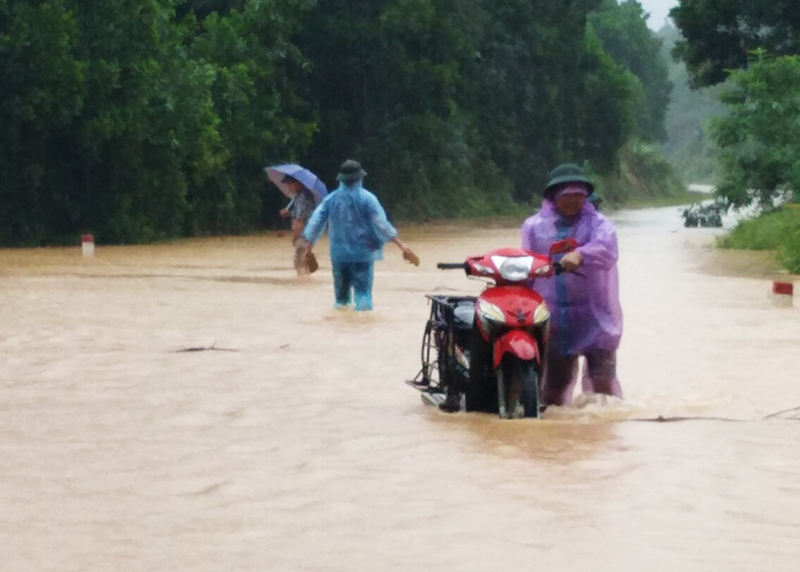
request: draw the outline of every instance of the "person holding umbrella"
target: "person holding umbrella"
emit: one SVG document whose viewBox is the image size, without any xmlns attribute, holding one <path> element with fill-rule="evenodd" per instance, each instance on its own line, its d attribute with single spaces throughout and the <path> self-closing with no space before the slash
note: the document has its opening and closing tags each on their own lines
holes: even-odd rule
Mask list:
<svg viewBox="0 0 800 572">
<path fill-rule="evenodd" d="M 340 183 L 337 189 L 329 194 L 314 211 L 302 234 L 306 252 L 311 255 L 313 244 L 318 241 L 327 226 L 329 234 L 330 254 L 334 282 L 335 308 L 346 308 L 353 302 L 356 311 L 373 310 L 372 294 L 374 262 L 383 258 L 382 246 L 389 241 L 395 243 L 402 252 L 405 260 L 419 266 L 419 258 L 400 240 L 396 229 L 388 220 L 382 206 L 376 196 L 362 186 L 362 181 L 366 173 L 357 161 L 347 160 L 340 167 L 337 179 Z"/>
<path fill-rule="evenodd" d="M 304 228 L 314 209 L 327 193 L 327 188 L 312 172 L 296 164 L 286 164 L 270 167 L 265 169 L 271 181 L 292 200 L 289 205 L 279 211 L 282 217 L 291 218 L 292 243 L 295 248 L 294 265 L 298 275 L 305 275 L 316 270 L 315 259 L 307 256 L 303 243 L 299 240 Z"/>
</svg>

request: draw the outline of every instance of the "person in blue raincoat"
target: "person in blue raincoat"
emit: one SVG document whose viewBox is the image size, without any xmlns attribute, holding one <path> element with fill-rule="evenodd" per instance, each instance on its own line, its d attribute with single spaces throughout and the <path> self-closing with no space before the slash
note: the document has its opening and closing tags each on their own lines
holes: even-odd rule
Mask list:
<svg viewBox="0 0 800 572">
<path fill-rule="evenodd" d="M 306 253 L 310 253 L 314 244 L 318 241 L 327 226 L 329 234 L 330 254 L 334 282 L 335 308 L 345 308 L 353 303 L 357 311 L 373 310 L 372 294 L 374 262 L 383 258 L 382 246 L 388 242 L 393 242 L 400 248 L 405 259 L 418 266 L 420 260 L 399 238 L 396 229 L 388 220 L 381 204 L 373 194 L 361 185 L 366 172 L 357 161 L 347 160 L 340 167 L 337 179 L 340 183 L 337 189 L 327 195 L 314 211 L 303 232 L 302 236 L 305 241 Z"/>
<path fill-rule="evenodd" d="M 560 262 L 567 272 L 535 283 L 536 290 L 544 297 L 551 314 L 549 339 L 542 385 L 542 397 L 545 404 L 568 405 L 577 379 L 578 359 L 583 355 L 586 359 L 582 388 L 585 393 L 600 393 L 622 398 L 622 391 L 616 373 L 616 353 L 622 337 L 622 314 L 619 298 L 617 263 L 618 251 L 616 231 L 611 221 L 598 211 L 587 198 L 594 193 L 594 186 L 577 165 L 565 164 L 553 170 L 544 192 L 545 197 L 540 211 L 525 221 L 521 229 L 522 247 L 533 252 L 547 253 L 552 243 L 570 237 L 577 241 L 578 247 L 561 258 Z"/>
</svg>

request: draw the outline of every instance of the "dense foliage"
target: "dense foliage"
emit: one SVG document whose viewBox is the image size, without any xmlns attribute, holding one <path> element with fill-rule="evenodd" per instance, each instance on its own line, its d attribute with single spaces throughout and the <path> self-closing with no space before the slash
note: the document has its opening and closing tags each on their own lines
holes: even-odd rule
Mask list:
<svg viewBox="0 0 800 572">
<path fill-rule="evenodd" d="M 676 40 L 673 53 L 685 62 L 695 87 L 727 82 L 715 91 L 724 107 L 723 112 L 712 123 L 712 139 L 717 148 L 718 193 L 737 208 L 756 202 L 763 207 L 771 207 L 782 191 L 792 191 L 798 200 L 800 185 L 800 172 L 795 164 L 800 142 L 794 135 L 800 119 L 800 65 L 797 55 L 800 51 L 800 15 L 794 2 L 782 1 L 759 3 L 748 0 L 682 0 L 670 13 L 683 35 Z"/>
<path fill-rule="evenodd" d="M 675 54 L 686 63 L 695 86 L 713 85 L 722 82 L 727 78 L 728 70 L 745 68 L 748 64 L 749 52 L 758 49 L 764 49 L 775 55 L 788 55 L 800 52 L 800 13 L 796 0 L 773 0 L 768 2 L 756 0 L 680 0 L 680 4 L 671 10 L 670 15 L 682 34 L 682 38 L 676 45 Z"/>
<path fill-rule="evenodd" d="M 561 160 L 588 160 L 607 170 L 615 165 L 617 152 L 633 130 L 633 98 L 635 87 L 630 75 L 607 55 L 596 35 L 586 31 L 586 13 L 599 2 L 591 0 L 556 3 L 545 0 L 331 0 L 319 5 L 298 44 L 314 63 L 312 96 L 320 113 L 320 132 L 306 161 L 321 173 L 331 173 L 343 155 L 357 156 L 373 170 L 369 185 L 386 193 L 385 202 L 395 214 L 454 215 L 477 204 L 510 203 L 510 199 L 527 200 L 540 188 L 549 168 Z"/>
<path fill-rule="evenodd" d="M 667 61 L 662 52 L 663 39 L 653 34 L 646 25 L 647 15 L 638 2 L 630 0 L 618 4 L 615 0 L 604 0 L 599 8 L 590 15 L 589 20 L 602 42 L 604 48 L 615 61 L 623 65 L 635 76 L 637 96 L 641 100 L 636 107 L 636 136 L 645 141 L 664 141 L 667 135 L 665 129 L 665 116 L 672 89 Z"/>
<path fill-rule="evenodd" d="M 48 0 L 32 2 L 0 0 L 0 152 L 0 242 L 37 244 L 91 229 L 108 241 L 144 241 L 202 232 L 230 232 L 248 229 L 260 218 L 262 183 L 257 177 L 266 154 L 299 154 L 309 143 L 314 127 L 307 105 L 297 99 L 292 82 L 306 62 L 287 39 L 299 23 L 298 11 L 309 3 L 300 1 L 250 1 L 223 17 L 212 11 L 200 22 L 188 3 L 160 0 L 133 0 L 123 3 L 107 0 Z M 176 8 L 182 8 L 187 16 L 177 20 Z"/>
<path fill-rule="evenodd" d="M 670 13 L 683 35 L 672 52 L 686 63 L 694 87 L 724 83 L 718 93 L 726 111 L 711 121 L 711 135 L 716 147 L 717 195 L 729 205 L 738 208 L 753 205 L 760 217 L 742 222 L 721 245 L 740 248 L 777 248 L 780 260 L 793 272 L 800 272 L 800 225 L 794 208 L 776 212 L 787 201 L 800 203 L 800 138 L 797 133 L 800 122 L 800 14 L 794 1 L 780 0 L 766 3 L 749 0 L 683 0 Z"/>
<path fill-rule="evenodd" d="M 800 56 L 770 57 L 759 51 L 747 70 L 734 70 L 731 75 L 732 86 L 722 94 L 722 100 L 730 110 L 728 114 L 713 121 L 712 130 L 719 149 L 720 180 L 717 191 L 735 207 L 745 206 L 754 202 L 763 207 L 771 207 L 778 195 L 785 191 L 792 192 L 795 202 L 800 201 L 800 132 L 797 128 L 800 123 Z"/>
<path fill-rule="evenodd" d="M 481 211 L 493 214 L 537 196 L 550 167 L 562 161 L 584 161 L 599 174 L 619 174 L 624 156 L 653 158 L 646 142 L 664 138 L 663 118 L 669 90 L 658 40 L 648 33 L 639 2 L 628 0 L 621 5 L 605 0 L 165 0 L 0 0 L 0 230 L 0 244 L 39 244 L 73 240 L 78 232 L 93 231 L 105 242 L 147 241 L 196 234 L 242 232 L 276 223 L 281 196 L 264 182 L 263 166 L 291 160 L 307 164 L 331 184 L 336 167 L 345 157 L 359 158 L 370 172 L 369 183 L 395 216 L 450 216 Z"/>
</svg>

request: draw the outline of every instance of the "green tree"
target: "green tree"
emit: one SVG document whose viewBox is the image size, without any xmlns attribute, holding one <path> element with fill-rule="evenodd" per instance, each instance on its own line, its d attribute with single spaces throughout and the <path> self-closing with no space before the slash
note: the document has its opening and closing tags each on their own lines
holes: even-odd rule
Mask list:
<svg viewBox="0 0 800 572">
<path fill-rule="evenodd" d="M 637 125 L 656 118 L 647 108 L 646 83 L 634 73 L 634 63 L 615 61 L 586 18 L 603 0 L 189 0 L 38 0 L 34 2 L 0 0 L 0 120 L 5 128 L 0 134 L 0 243 L 41 243 L 74 239 L 78 232 L 93 230 L 102 241 L 131 242 L 210 233 L 242 232 L 276 222 L 280 195 L 267 185 L 261 168 L 272 162 L 296 161 L 305 163 L 331 183 L 337 165 L 346 157 L 360 158 L 371 172 L 370 182 L 396 216 L 451 216 L 469 212 L 495 213 L 538 195 L 547 173 L 556 162 L 588 160 L 598 172 L 613 172 Z"/>
<path fill-rule="evenodd" d="M 225 153 L 209 163 L 202 159 L 206 147 L 201 147 L 202 139 L 190 144 L 196 147 L 195 159 L 190 167 L 193 178 L 189 190 L 189 232 L 239 232 L 253 229 L 256 224 L 276 221 L 280 197 L 274 192 L 264 193 L 263 167 L 269 162 L 278 162 L 298 158 L 307 148 L 316 129 L 315 116 L 308 104 L 298 94 L 307 78 L 307 61 L 288 38 L 297 31 L 302 14 L 313 6 L 313 0 L 280 1 L 262 0 L 228 4 L 225 16 L 214 10 L 199 23 L 201 32 L 192 38 L 189 53 L 191 61 L 204 64 L 210 75 L 208 120 L 203 123 L 205 132 L 217 139 Z M 240 12 L 233 4 L 244 4 Z"/>
<path fill-rule="evenodd" d="M 769 207 L 781 190 L 791 191 L 796 202 L 800 197 L 800 136 L 800 56 L 771 57 L 760 51 L 755 54 L 747 70 L 737 70 L 731 73 L 732 86 L 722 94 L 722 101 L 728 107 L 729 113 L 712 121 L 712 132 L 719 149 L 718 163 L 722 179 L 717 191 L 736 208 L 755 203 Z"/>
<path fill-rule="evenodd" d="M 0 0 L 0 94 L 0 190 L 0 243 L 7 243 L 21 239 L 28 240 L 50 233 L 64 232 L 75 215 L 70 189 L 58 183 L 69 178 L 74 167 L 62 151 L 73 144 L 70 126 L 82 109 L 87 92 L 85 81 L 88 64 L 76 54 L 80 39 L 77 22 L 63 0 L 55 0 L 34 3 Z"/>
<path fill-rule="evenodd" d="M 392 213 L 421 216 L 457 214 L 459 209 L 458 193 L 466 194 L 475 189 L 475 150 L 470 119 L 459 101 L 463 63 L 475 54 L 467 31 L 478 33 L 481 29 L 469 20 L 470 13 L 480 18 L 479 2 L 450 0 L 330 0 L 317 5 L 298 40 L 298 44 L 314 65 L 307 95 L 318 111 L 320 130 L 304 161 L 329 180 L 341 161 L 348 157 L 359 158 L 370 172 L 369 187 L 378 191 Z"/>
<path fill-rule="evenodd" d="M 796 54 L 800 49 L 800 11 L 795 0 L 777 0 L 766 2 L 751 0 L 680 0 L 680 4 L 671 10 L 670 15 L 683 36 L 676 44 L 674 54 L 685 62 L 691 75 L 693 86 L 705 86 L 717 84 L 725 80 L 729 70 L 747 67 L 750 51 L 762 48 L 776 55 Z"/>
<path fill-rule="evenodd" d="M 465 70 L 465 93 L 470 96 L 464 106 L 473 115 L 484 148 L 493 162 L 509 180 L 517 199 L 525 201 L 537 195 L 551 166 L 566 160 L 593 161 L 602 169 L 612 169 L 617 151 L 628 134 L 628 115 L 619 113 L 630 103 L 629 85 L 620 92 L 618 79 L 625 73 L 605 53 L 595 35 L 587 32 L 587 14 L 599 5 L 599 1 L 553 3 L 547 1 L 500 0 L 482 4 L 486 17 L 482 34 L 476 38 L 477 52 Z M 606 137 L 600 134 L 604 121 L 611 128 Z"/>
<path fill-rule="evenodd" d="M 582 58 L 581 75 L 584 82 L 579 91 L 580 96 L 574 103 L 574 107 L 565 111 L 575 117 L 576 121 L 570 132 L 580 136 L 573 144 L 572 154 L 590 161 L 601 173 L 611 171 L 618 166 L 618 152 L 634 134 L 637 108 L 642 100 L 641 84 L 625 66 L 618 63 L 603 49 L 602 42 L 589 27 L 586 38 L 586 55 Z"/>
<path fill-rule="evenodd" d="M 329 174 L 346 155 L 359 157 L 375 174 L 369 179 L 389 205 L 417 215 L 457 214 L 463 204 L 510 203 L 510 193 L 519 200 L 529 200 L 553 165 L 568 158 L 594 161 L 600 169 L 613 169 L 617 152 L 631 133 L 633 100 L 637 97 L 634 77 L 606 54 L 595 34 L 587 32 L 587 15 L 601 0 L 587 0 L 555 3 L 544 0 L 330 0 L 318 5 L 297 43 L 314 65 L 309 95 L 319 110 L 320 128 L 306 162 Z"/>
<path fill-rule="evenodd" d="M 602 42 L 603 49 L 618 63 L 624 65 L 637 79 L 641 84 L 641 98 L 637 103 L 635 136 L 645 141 L 662 141 L 666 140 L 665 117 L 672 89 L 667 62 L 662 51 L 662 40 L 649 29 L 646 22 L 647 16 L 639 2 L 635 0 L 629 0 L 619 3 L 615 0 L 604 0 L 601 6 L 590 14 L 589 21 Z"/>
<path fill-rule="evenodd" d="M 200 21 L 213 14 L 224 16 L 230 13 L 232 10 L 243 11 L 247 3 L 247 0 L 185 0 L 177 2 L 176 13 L 178 20 L 189 14 L 193 14 Z"/>
<path fill-rule="evenodd" d="M 192 5 L 169 0 L 133 0 L 122 3 L 109 0 L 20 2 L 0 1 L 0 57 L 5 64 L 0 71 L 0 121 L 5 126 L 0 136 L 0 241 L 5 244 L 38 243 L 74 239 L 78 232 L 92 230 L 104 241 L 123 242 L 156 240 L 180 235 L 247 231 L 262 223 L 265 157 L 280 153 L 296 155 L 306 148 L 314 129 L 313 113 L 295 93 L 306 62 L 286 38 L 296 30 L 299 15 L 314 5 L 311 0 L 228 2 L 208 11 L 209 3 L 196 3 L 206 9 L 199 18 Z"/>
</svg>

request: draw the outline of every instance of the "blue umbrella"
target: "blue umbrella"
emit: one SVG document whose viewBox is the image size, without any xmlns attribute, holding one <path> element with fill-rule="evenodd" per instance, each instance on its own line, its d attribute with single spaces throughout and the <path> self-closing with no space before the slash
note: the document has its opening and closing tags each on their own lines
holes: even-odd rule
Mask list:
<svg viewBox="0 0 800 572">
<path fill-rule="evenodd" d="M 268 167 L 264 169 L 272 182 L 288 197 L 294 199 L 287 185 L 283 182 L 283 178 L 288 175 L 295 179 L 311 191 L 318 204 L 327 194 L 327 189 L 325 185 L 315 174 L 299 165 L 295 164 L 283 164 Z"/>
</svg>

